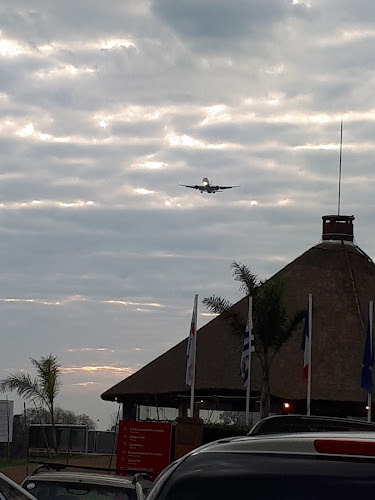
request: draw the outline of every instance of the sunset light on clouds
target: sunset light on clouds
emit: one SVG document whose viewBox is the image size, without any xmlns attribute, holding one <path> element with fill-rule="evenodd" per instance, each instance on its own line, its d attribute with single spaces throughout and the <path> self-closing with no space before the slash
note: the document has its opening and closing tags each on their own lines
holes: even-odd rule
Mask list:
<svg viewBox="0 0 375 500">
<path fill-rule="evenodd" d="M 375 116 L 373 54 L 375 5 L 369 0 L 354 3 L 347 0 L 250 0 L 218 1 L 133 0 L 105 3 L 94 0 L 80 3 L 13 0 L 0 4 L 0 50 L 1 72 L 0 105 L 0 228 L 1 232 L 0 305 L 6 348 L 1 351 L 0 379 L 13 370 L 30 370 L 30 358 L 56 353 L 63 369 L 63 384 L 59 404 L 69 410 L 87 413 L 105 427 L 114 405 L 101 400 L 100 394 L 187 337 L 194 294 L 199 293 L 198 327 L 212 320 L 200 300 L 215 293 L 235 302 L 242 297 L 230 272 L 231 261 L 246 263 L 259 278 L 269 277 L 321 239 L 321 216 L 337 211 L 340 123 L 343 119 L 342 182 L 342 212 L 356 216 L 355 240 L 375 258 L 373 171 Z M 217 185 L 239 185 L 235 189 L 209 196 L 182 185 L 200 185 L 204 176 Z M 15 396 L 16 411 L 22 411 L 23 402 Z"/>
</svg>

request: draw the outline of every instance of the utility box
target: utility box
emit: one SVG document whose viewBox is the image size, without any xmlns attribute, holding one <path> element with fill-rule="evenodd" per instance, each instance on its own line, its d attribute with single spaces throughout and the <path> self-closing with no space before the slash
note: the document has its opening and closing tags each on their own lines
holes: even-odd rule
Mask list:
<svg viewBox="0 0 375 500">
<path fill-rule="evenodd" d="M 190 451 L 200 446 L 201 446 L 203 437 L 203 420 L 199 418 L 189 417 L 178 417 L 176 420 L 177 423 L 174 427 L 174 460 L 178 459 Z"/>
</svg>

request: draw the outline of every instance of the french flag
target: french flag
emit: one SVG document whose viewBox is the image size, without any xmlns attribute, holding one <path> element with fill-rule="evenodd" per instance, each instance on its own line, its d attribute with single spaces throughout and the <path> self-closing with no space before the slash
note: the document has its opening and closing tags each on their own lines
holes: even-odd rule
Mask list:
<svg viewBox="0 0 375 500">
<path fill-rule="evenodd" d="M 307 384 L 308 380 L 309 355 L 310 344 L 309 341 L 309 308 L 307 308 L 305 318 L 304 329 L 303 327 L 302 341 L 301 348 L 304 353 L 304 357 L 302 374 L 302 378 L 305 384 Z"/>
<path fill-rule="evenodd" d="M 189 337 L 188 338 L 186 356 L 187 354 L 186 379 L 186 385 L 192 386 L 194 382 L 194 378 L 196 359 L 196 334 L 197 312 L 197 297 L 196 295 L 194 306 L 191 322 Z"/>
</svg>

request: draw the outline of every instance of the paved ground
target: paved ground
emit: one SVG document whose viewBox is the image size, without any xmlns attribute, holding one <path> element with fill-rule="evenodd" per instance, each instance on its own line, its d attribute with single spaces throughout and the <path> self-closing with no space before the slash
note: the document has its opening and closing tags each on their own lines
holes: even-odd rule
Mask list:
<svg viewBox="0 0 375 500">
<path fill-rule="evenodd" d="M 68 463 L 76 465 L 83 465 L 93 467 L 116 468 L 116 457 L 114 456 L 111 462 L 111 457 L 107 455 L 106 456 L 98 455 L 86 455 L 78 458 L 74 457 L 68 459 Z M 39 465 L 37 464 L 30 463 L 28 464 L 12 467 L 4 468 L 0 469 L 0 471 L 6 475 L 19 484 Z M 53 460 L 57 462 L 67 464 L 67 459 L 59 459 Z M 42 460 L 41 458 L 34 460 Z"/>
</svg>

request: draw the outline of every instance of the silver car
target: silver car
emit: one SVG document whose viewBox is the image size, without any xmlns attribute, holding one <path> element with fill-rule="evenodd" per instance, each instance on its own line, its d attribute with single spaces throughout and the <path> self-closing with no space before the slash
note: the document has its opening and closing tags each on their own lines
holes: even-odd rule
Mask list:
<svg viewBox="0 0 375 500">
<path fill-rule="evenodd" d="M 37 500 L 32 494 L 26 491 L 20 486 L 3 473 L 0 473 L 0 500 Z"/>
</svg>

